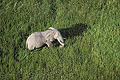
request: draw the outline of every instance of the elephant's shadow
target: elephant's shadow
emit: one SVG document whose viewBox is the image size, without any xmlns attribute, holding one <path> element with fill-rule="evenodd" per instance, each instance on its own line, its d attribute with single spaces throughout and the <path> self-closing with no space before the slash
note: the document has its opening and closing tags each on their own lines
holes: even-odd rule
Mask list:
<svg viewBox="0 0 120 80">
<path fill-rule="evenodd" d="M 88 25 L 86 24 L 79 23 L 81 24 L 75 24 L 71 26 L 73 27 L 63 29 L 59 29 L 59 30 L 61 33 L 63 37 L 67 38 L 71 38 L 75 36 L 82 36 L 82 32 L 83 34 L 84 30 L 85 32 L 88 27 Z"/>
<path fill-rule="evenodd" d="M 60 29 L 58 29 L 63 37 L 67 39 L 66 40 L 73 37 L 78 36 L 82 36 L 84 31 L 88 30 L 87 29 L 87 28 L 91 28 L 86 24 L 85 24 L 79 23 L 81 24 L 75 24 L 68 28 Z M 56 47 L 59 46 L 59 43 L 56 43 L 55 47 L 56 45 Z M 55 42 L 56 42 L 56 41 L 55 40 Z"/>
</svg>

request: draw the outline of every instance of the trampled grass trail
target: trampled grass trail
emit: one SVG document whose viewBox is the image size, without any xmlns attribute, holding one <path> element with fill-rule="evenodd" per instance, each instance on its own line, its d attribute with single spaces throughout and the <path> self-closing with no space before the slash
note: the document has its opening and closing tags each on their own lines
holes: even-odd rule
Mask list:
<svg viewBox="0 0 120 80">
<path fill-rule="evenodd" d="M 39 0 L 1 0 L 0 3 L 0 80 L 57 80 L 119 80 L 120 78 L 120 21 L 119 15 L 120 10 L 120 0 L 99 0 L 101 1 L 89 0 Z M 47 30 L 49 27 L 53 27 L 59 30 L 65 39 L 66 37 L 65 44 L 65 48 L 60 48 L 58 42 L 53 43 L 53 48 L 44 47 L 30 51 L 25 47 L 25 43 L 27 38 L 31 33 L 41 31 Z"/>
</svg>

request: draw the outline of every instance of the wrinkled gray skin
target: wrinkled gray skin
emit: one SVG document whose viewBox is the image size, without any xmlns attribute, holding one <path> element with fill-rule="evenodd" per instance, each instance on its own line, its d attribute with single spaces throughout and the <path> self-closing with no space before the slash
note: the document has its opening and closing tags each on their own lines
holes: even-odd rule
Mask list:
<svg viewBox="0 0 120 80">
<path fill-rule="evenodd" d="M 30 35 L 27 39 L 26 42 L 26 46 L 29 50 L 33 50 L 33 49 L 41 47 L 46 44 L 47 44 L 48 47 L 52 47 L 52 43 L 56 38 L 61 45 L 61 47 L 64 47 L 64 40 L 62 36 L 58 30 L 54 28 L 50 27 L 49 30 L 48 30 L 41 32 L 35 32 Z"/>
</svg>

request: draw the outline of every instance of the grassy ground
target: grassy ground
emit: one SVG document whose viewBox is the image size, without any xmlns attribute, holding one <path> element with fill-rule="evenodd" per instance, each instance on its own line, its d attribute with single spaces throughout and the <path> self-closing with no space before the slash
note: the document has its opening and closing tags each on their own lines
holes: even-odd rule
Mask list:
<svg viewBox="0 0 120 80">
<path fill-rule="evenodd" d="M 0 0 L 0 80 L 119 80 L 120 78 L 120 4 L 120 0 L 97 0 L 99 1 L 93 0 Z M 28 51 L 25 47 L 25 42 L 28 36 L 33 32 L 39 31 L 43 31 L 47 29 L 51 26 L 59 30 L 63 36 L 67 38 L 65 42 L 65 48 L 59 48 L 57 41 L 52 49 L 47 47 L 36 49 L 32 52 Z"/>
</svg>

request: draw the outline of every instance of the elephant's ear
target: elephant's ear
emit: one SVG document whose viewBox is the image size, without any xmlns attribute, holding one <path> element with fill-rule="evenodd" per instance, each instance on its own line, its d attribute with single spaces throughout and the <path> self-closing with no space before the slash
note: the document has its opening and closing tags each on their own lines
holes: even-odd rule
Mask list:
<svg viewBox="0 0 120 80">
<path fill-rule="evenodd" d="M 54 36 L 55 39 L 58 39 L 56 38 L 60 35 L 56 32 Z"/>
<path fill-rule="evenodd" d="M 51 37 L 49 40 L 52 42 L 53 40 L 54 42 L 54 38 Z"/>
<path fill-rule="evenodd" d="M 54 29 L 56 29 L 52 27 L 48 28 L 52 30 Z"/>
</svg>

